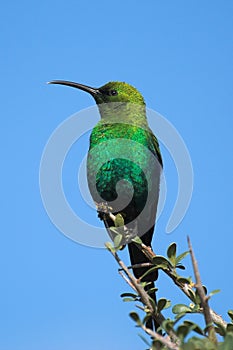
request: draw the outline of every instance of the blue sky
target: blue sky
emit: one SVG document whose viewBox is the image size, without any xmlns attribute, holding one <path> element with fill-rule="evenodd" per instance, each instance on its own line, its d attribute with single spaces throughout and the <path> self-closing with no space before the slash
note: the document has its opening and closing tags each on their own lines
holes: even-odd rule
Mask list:
<svg viewBox="0 0 233 350">
<path fill-rule="evenodd" d="M 1 217 L 2 239 L 0 259 L 2 280 L 0 307 L 1 311 L 0 326 L 0 349 L 9 350 L 70 350 L 83 348 L 108 349 L 145 349 L 144 345 L 137 335 L 138 331 L 128 316 L 134 305 L 122 303 L 119 295 L 129 289 L 118 275 L 116 263 L 105 250 L 85 247 L 68 239 L 57 230 L 48 218 L 41 200 L 38 181 L 40 159 L 45 145 L 50 135 L 61 122 L 74 113 L 94 104 L 90 96 L 74 89 L 45 85 L 47 81 L 54 79 L 72 80 L 98 87 L 111 80 L 127 81 L 138 88 L 144 95 L 148 107 L 155 109 L 172 123 L 183 137 L 191 155 L 195 177 L 192 201 L 184 220 L 171 235 L 165 234 L 165 227 L 175 200 L 177 188 L 177 177 L 174 165 L 166 149 L 162 147 L 168 190 L 168 200 L 162 216 L 158 223 L 154 240 L 154 249 L 157 254 L 164 254 L 168 245 L 173 241 L 178 243 L 180 251 L 187 250 L 186 235 L 190 235 L 200 267 L 203 283 L 211 290 L 220 288 L 222 292 L 213 298 L 211 305 L 219 313 L 225 316 L 228 309 L 233 308 L 231 287 L 232 283 L 232 199 L 233 195 L 232 136 L 233 119 L 232 84 L 232 28 L 233 1 L 157 1 L 112 3 L 108 1 L 96 2 L 35 1 L 3 2 L 1 14 L 1 77 L 2 117 L 1 154 L 2 164 Z M 75 182 L 78 149 L 76 145 L 77 155 L 72 151 L 65 166 L 64 188 L 75 210 L 85 212 L 85 207 L 80 199 L 75 202 L 77 184 Z M 177 302 L 188 302 L 168 280 L 161 275 L 158 284 L 160 297 L 164 296 Z M 86 137 L 81 144 L 82 150 L 88 150 L 88 141 Z M 90 220 L 97 223 L 96 213 L 92 212 Z M 192 273 L 187 258 L 188 276 Z M 123 256 L 127 262 L 127 254 L 123 251 Z"/>
</svg>

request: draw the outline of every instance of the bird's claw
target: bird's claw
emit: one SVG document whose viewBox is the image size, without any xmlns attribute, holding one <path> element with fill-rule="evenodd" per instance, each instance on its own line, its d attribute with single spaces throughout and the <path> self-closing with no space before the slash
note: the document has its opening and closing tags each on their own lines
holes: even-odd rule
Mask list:
<svg viewBox="0 0 233 350">
<path fill-rule="evenodd" d="M 108 217 L 112 211 L 112 207 L 109 206 L 107 202 L 102 202 L 100 203 L 95 203 L 96 205 L 98 216 L 101 219 L 99 220 L 104 220 L 108 214 Z"/>
</svg>

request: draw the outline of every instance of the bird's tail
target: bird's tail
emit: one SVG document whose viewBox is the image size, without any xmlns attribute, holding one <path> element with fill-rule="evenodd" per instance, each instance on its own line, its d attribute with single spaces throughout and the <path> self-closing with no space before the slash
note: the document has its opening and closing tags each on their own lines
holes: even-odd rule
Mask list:
<svg viewBox="0 0 233 350">
<path fill-rule="evenodd" d="M 153 289 L 155 288 L 155 286 L 154 282 L 150 282 L 145 288 L 145 291 L 148 292 L 149 295 L 152 300 L 154 301 L 155 305 L 157 305 L 156 293 L 155 292 Z M 160 325 L 154 318 L 150 317 L 146 322 L 146 327 L 152 330 L 157 331 Z M 151 292 L 149 292 L 152 288 L 153 291 Z"/>
<path fill-rule="evenodd" d="M 128 244 L 128 248 L 131 262 L 132 267 L 133 266 L 150 262 L 149 260 L 137 246 L 132 242 L 132 243 Z M 155 291 L 154 290 L 155 285 L 154 282 L 158 277 L 158 273 L 156 269 L 154 271 L 146 275 L 142 280 L 142 282 L 150 282 L 145 286 L 145 291 L 147 292 L 152 291 L 148 294 L 154 301 L 155 305 L 157 304 Z M 134 275 L 137 279 L 144 275 L 151 267 L 149 266 L 145 267 L 133 268 L 133 271 Z M 156 329 L 160 326 L 159 325 L 153 318 L 149 318 L 146 323 L 147 327 L 153 330 L 158 330 Z"/>
</svg>

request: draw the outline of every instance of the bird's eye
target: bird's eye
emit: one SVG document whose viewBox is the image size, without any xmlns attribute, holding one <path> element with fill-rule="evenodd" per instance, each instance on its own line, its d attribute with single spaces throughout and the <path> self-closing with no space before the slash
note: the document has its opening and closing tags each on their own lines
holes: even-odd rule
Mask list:
<svg viewBox="0 0 233 350">
<path fill-rule="evenodd" d="M 115 90 L 113 89 L 109 91 L 109 95 L 111 96 L 115 96 L 119 93 Z"/>
</svg>

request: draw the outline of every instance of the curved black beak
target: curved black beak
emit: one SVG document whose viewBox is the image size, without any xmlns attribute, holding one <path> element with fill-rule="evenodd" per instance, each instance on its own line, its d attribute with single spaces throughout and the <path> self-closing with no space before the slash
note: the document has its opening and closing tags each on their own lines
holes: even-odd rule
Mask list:
<svg viewBox="0 0 233 350">
<path fill-rule="evenodd" d="M 54 80 L 47 83 L 50 84 L 56 84 L 63 85 L 76 88 L 84 91 L 89 93 L 93 96 L 97 95 L 99 92 L 98 88 L 94 88 L 89 86 L 74 82 L 59 80 Z"/>
</svg>

